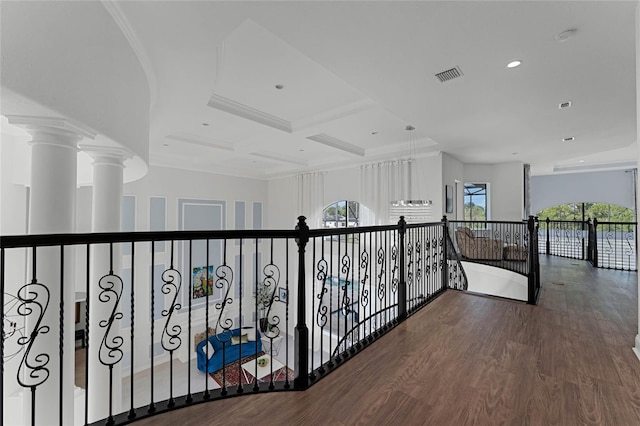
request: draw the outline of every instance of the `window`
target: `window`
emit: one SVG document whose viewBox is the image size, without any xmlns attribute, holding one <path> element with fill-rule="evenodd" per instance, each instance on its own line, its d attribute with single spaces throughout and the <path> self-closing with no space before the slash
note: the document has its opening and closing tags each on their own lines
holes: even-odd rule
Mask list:
<svg viewBox="0 0 640 426">
<path fill-rule="evenodd" d="M 323 211 L 323 227 L 328 228 L 353 227 L 359 226 L 360 216 L 360 204 L 356 201 L 352 201 L 342 200 L 328 205 Z"/>
<path fill-rule="evenodd" d="M 464 183 L 464 219 L 470 221 L 484 221 L 489 220 L 488 209 L 488 183 Z"/>
<path fill-rule="evenodd" d="M 635 222 L 633 210 L 626 207 L 603 203 L 583 202 L 585 203 L 569 203 L 548 208 L 538 212 L 537 215 L 542 222 L 548 218 L 551 220 L 563 220 L 582 221 L 588 218 L 593 219 L 598 219 L 598 221 L 625 222 Z"/>
</svg>

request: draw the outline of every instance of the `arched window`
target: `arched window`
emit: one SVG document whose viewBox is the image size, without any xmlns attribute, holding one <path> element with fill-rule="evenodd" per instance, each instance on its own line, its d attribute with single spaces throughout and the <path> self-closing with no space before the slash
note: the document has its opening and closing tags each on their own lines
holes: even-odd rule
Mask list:
<svg viewBox="0 0 640 426">
<path fill-rule="evenodd" d="M 323 211 L 323 227 L 328 228 L 358 227 L 360 223 L 360 215 L 362 207 L 358 201 L 341 200 L 328 205 Z"/>
</svg>

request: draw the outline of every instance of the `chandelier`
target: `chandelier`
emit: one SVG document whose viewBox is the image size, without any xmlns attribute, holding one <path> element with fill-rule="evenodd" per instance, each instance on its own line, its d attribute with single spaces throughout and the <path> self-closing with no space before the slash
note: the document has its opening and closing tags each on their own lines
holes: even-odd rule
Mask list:
<svg viewBox="0 0 640 426">
<path fill-rule="evenodd" d="M 394 207 L 424 207 L 432 205 L 432 200 L 412 199 L 402 199 L 400 200 L 392 201 L 391 204 Z M 415 132 L 415 127 L 411 125 L 406 125 L 405 130 L 409 132 L 409 146 L 408 148 L 409 152 L 408 161 L 409 165 L 413 164 L 415 160 L 415 146 L 416 144 L 414 130 Z M 411 195 L 412 181 L 412 172 L 410 167 L 408 176 L 407 193 Z"/>
</svg>

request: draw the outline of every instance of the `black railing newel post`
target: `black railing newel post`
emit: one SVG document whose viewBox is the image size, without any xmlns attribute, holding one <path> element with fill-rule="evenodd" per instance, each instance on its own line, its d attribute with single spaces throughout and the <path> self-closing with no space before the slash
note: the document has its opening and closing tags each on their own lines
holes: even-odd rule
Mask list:
<svg viewBox="0 0 640 426">
<path fill-rule="evenodd" d="M 306 302 L 305 279 L 306 275 L 305 268 L 305 249 L 309 239 L 309 228 L 306 223 L 306 217 L 300 215 L 295 229 L 299 232 L 296 241 L 298 248 L 298 277 L 297 300 L 297 323 L 295 329 L 295 344 L 294 363 L 296 376 L 294 379 L 294 388 L 300 390 L 308 388 L 309 384 L 308 364 L 309 360 L 308 350 L 309 346 L 309 333 L 306 321 Z"/>
<path fill-rule="evenodd" d="M 535 304 L 538 274 L 536 266 L 535 258 L 535 254 L 537 250 L 537 247 L 534 247 L 534 232 L 536 232 L 535 225 L 535 221 L 533 216 L 529 216 L 527 226 L 529 234 L 529 242 L 530 240 L 528 257 L 529 261 L 528 282 L 528 304 Z"/>
<path fill-rule="evenodd" d="M 449 228 L 448 219 L 445 214 L 442 219 L 443 227 L 443 247 L 442 251 L 443 255 L 442 263 L 442 285 L 443 289 L 449 288 L 448 258 L 447 244 L 448 240 L 448 236 Z"/>
<path fill-rule="evenodd" d="M 544 254 L 549 255 L 550 253 L 550 220 L 548 216 L 546 219 L 546 240 L 545 249 L 546 253 Z"/>
<path fill-rule="evenodd" d="M 407 317 L 407 297 L 406 268 L 406 251 L 405 247 L 406 223 L 404 216 L 400 216 L 398 223 L 399 247 L 399 259 L 400 257 L 399 266 L 399 276 L 400 280 L 398 290 L 398 322 L 404 321 Z"/>
<path fill-rule="evenodd" d="M 593 250 L 593 266 L 597 268 L 599 263 L 598 258 L 598 250 L 597 237 L 597 233 L 598 219 L 594 217 L 593 224 L 594 241 Z"/>
</svg>

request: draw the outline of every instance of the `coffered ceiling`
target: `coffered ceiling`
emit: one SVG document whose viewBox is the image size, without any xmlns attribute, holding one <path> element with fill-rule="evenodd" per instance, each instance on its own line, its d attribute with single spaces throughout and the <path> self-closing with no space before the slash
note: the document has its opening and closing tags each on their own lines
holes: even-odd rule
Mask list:
<svg viewBox="0 0 640 426">
<path fill-rule="evenodd" d="M 507 1 L 334 1 L 251 2 L 186 1 L 104 1 L 104 6 L 125 31 L 147 74 L 151 92 L 150 164 L 262 178 L 445 151 L 466 163 L 494 163 L 512 161 L 531 163 L 534 174 L 636 166 L 637 155 L 636 128 L 635 2 Z M 463 75 L 442 83 L 435 74 L 457 67 Z M 576 29 L 568 40 L 557 40 L 560 32 Z M 506 64 L 516 59 L 523 62 L 518 68 L 507 68 Z M 572 101 L 571 108 L 559 109 L 563 101 Z M 411 135 L 404 129 L 408 124 L 416 127 Z M 565 137 L 575 137 L 574 142 L 562 142 Z"/>
</svg>

